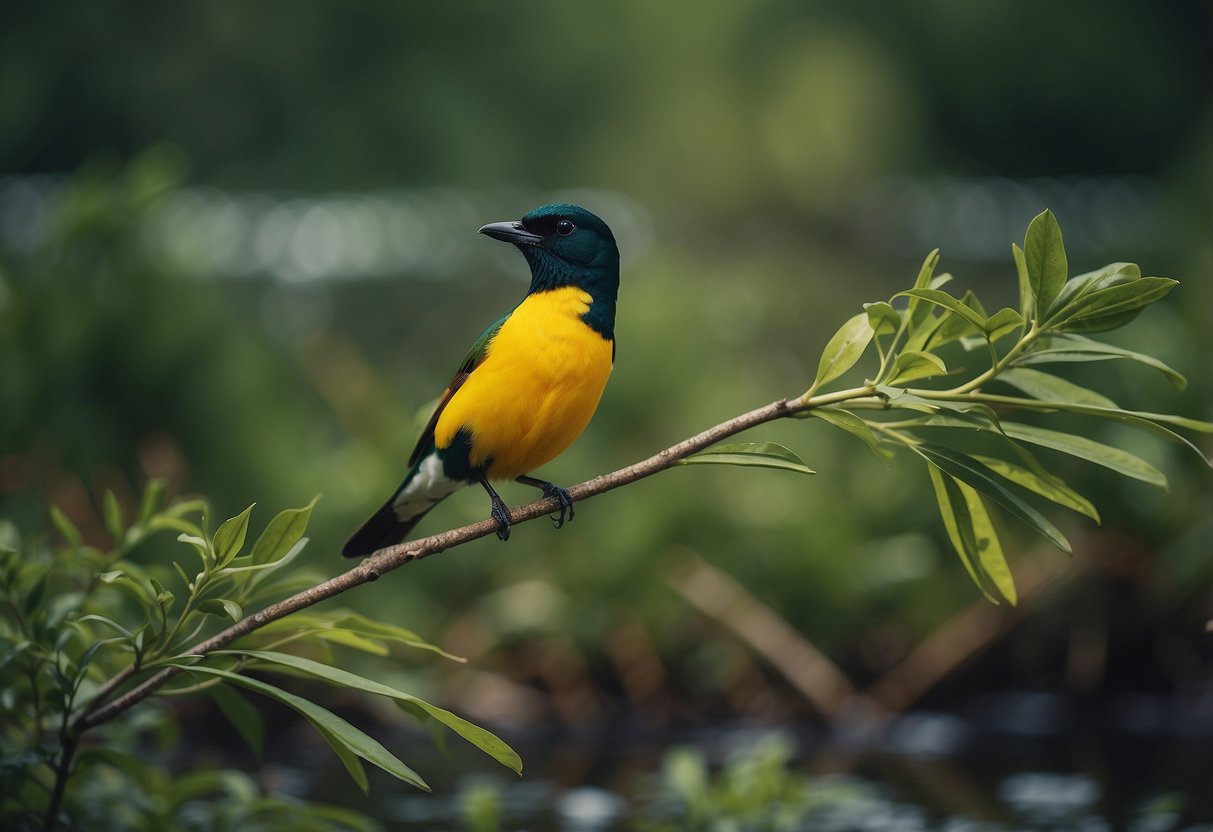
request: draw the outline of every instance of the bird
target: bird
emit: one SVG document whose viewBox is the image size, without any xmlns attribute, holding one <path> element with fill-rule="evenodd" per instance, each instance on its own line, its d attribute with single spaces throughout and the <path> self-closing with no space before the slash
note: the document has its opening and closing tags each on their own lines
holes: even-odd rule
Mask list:
<svg viewBox="0 0 1213 832">
<path fill-rule="evenodd" d="M 530 474 L 565 451 L 585 429 L 596 410 L 615 362 L 615 328 L 620 252 L 608 224 L 587 209 L 571 204 L 551 204 L 534 209 L 519 220 L 485 224 L 478 233 L 516 246 L 530 266 L 531 278 L 527 293 L 513 309 L 488 326 L 472 346 L 440 398 L 407 463 L 408 471 L 395 493 L 345 542 L 341 553 L 348 558 L 362 557 L 402 541 L 434 506 L 463 487 L 479 483 L 487 493 L 499 540 L 508 540 L 511 528 L 510 512 L 490 481 L 512 480 L 540 489 L 544 496 L 558 499 L 560 516 L 552 518 L 558 529 L 574 516 L 573 500 L 568 490 Z"/>
</svg>

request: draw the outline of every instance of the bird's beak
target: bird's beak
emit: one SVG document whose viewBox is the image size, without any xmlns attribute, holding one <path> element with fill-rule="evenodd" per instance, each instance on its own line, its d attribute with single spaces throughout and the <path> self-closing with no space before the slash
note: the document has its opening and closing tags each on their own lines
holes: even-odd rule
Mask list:
<svg viewBox="0 0 1213 832">
<path fill-rule="evenodd" d="M 487 224 L 479 229 L 479 233 L 484 234 L 498 240 L 512 243 L 516 245 L 540 245 L 542 237 L 532 233 L 524 228 L 520 221 L 507 221 Z"/>
</svg>

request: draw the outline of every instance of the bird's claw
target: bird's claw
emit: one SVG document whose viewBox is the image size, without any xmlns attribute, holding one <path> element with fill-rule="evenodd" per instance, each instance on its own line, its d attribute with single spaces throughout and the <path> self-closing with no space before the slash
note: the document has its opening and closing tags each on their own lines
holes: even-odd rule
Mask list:
<svg viewBox="0 0 1213 832">
<path fill-rule="evenodd" d="M 510 512 L 508 508 L 501 499 L 494 495 L 491 500 L 491 509 L 490 513 L 491 519 L 495 522 L 498 527 L 496 534 L 500 541 L 508 541 L 512 526 Z"/>
<path fill-rule="evenodd" d="M 559 503 L 559 515 L 550 515 L 554 525 L 558 529 L 562 527 L 566 521 L 566 512 L 568 522 L 574 518 L 574 505 L 570 492 L 566 489 L 547 482 L 543 489 L 544 498 L 556 498 Z"/>
</svg>

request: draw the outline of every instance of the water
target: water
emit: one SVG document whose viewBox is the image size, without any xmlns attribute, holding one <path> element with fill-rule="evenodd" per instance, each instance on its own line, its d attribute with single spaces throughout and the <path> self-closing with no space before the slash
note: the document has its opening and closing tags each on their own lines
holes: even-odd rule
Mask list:
<svg viewBox="0 0 1213 832">
<path fill-rule="evenodd" d="M 1137 696 L 1086 714 L 1064 699 L 1036 694 L 1011 694 L 978 701 L 964 714 L 917 712 L 880 724 L 859 717 L 828 730 L 819 725 L 771 726 L 733 722 L 674 732 L 656 731 L 623 721 L 597 730 L 507 737 L 526 761 L 526 777 L 519 779 L 452 741 L 448 758 L 431 752 L 428 740 L 420 736 L 390 738 L 389 746 L 401 752 L 435 787 L 435 795 L 424 795 L 383 776 L 374 781 L 368 804 L 335 765 L 319 778 L 298 784 L 309 798 L 345 804 L 376 816 L 387 828 L 418 832 L 512 830 L 563 832 L 702 830 L 718 831 L 913 832 L 1213 832 L 1213 720 L 1204 705 Z"/>
</svg>

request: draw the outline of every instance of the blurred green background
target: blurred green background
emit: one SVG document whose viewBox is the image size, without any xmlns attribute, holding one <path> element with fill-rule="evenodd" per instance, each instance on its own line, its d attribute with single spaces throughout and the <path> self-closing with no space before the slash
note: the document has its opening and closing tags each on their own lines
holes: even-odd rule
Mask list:
<svg viewBox="0 0 1213 832">
<path fill-rule="evenodd" d="M 925 252 L 940 245 L 945 268 L 994 307 L 1015 295 L 1010 246 L 1037 212 L 1049 206 L 1062 222 L 1073 274 L 1122 259 L 1183 284 L 1113 341 L 1161 356 L 1192 382 L 1181 395 L 1153 373 L 1109 363 L 1077 366 L 1069 377 L 1104 390 L 1125 407 L 1212 417 L 1210 7 L 1206 2 L 700 2 L 693 7 L 629 0 L 595 4 L 234 3 L 8 4 L 0 42 L 0 511 L 28 531 L 46 526 L 46 503 L 58 503 L 95 539 L 104 533 L 92 505 L 110 487 L 129 505 L 146 477 L 167 476 L 175 493 L 206 493 L 224 517 L 257 500 L 261 521 L 322 491 L 307 558 L 324 575 L 338 571 L 338 544 L 396 486 L 421 423 L 472 339 L 526 290 L 523 259 L 475 230 L 556 199 L 582 202 L 614 227 L 624 252 L 616 371 L 586 435 L 542 474 L 566 485 L 623 466 L 727 417 L 807 387 L 826 339 L 860 305 L 908 287 Z M 779 671 L 677 589 L 687 563 L 711 563 L 788 621 L 861 687 L 889 672 L 940 625 L 982 600 L 949 548 L 919 465 L 881 462 L 848 437 L 816 422 L 769 426 L 750 438 L 784 441 L 820 472 L 814 479 L 761 470 L 678 469 L 579 506 L 576 522 L 558 533 L 540 521 L 409 567 L 350 595 L 344 603 L 411 628 L 471 661 L 467 668 L 408 658 L 388 671 L 468 716 L 516 726 L 595 722 L 625 711 L 673 722 L 746 714 L 778 719 L 815 714 Z M 1169 494 L 1059 458 L 1058 470 L 1101 508 L 1104 526 L 1056 515 L 1081 550 L 1074 564 L 1004 523 L 1014 566 L 1062 574 L 1015 619 L 991 612 L 1008 636 L 923 695 L 940 706 L 1011 687 L 1097 700 L 1136 686 L 1167 692 L 1207 690 L 1213 596 L 1211 472 L 1155 438 L 1100 424 L 1091 433 L 1141 453 L 1171 477 Z M 484 494 L 466 491 L 433 512 L 422 532 L 485 517 Z M 507 501 L 534 496 L 506 486 Z"/>
</svg>

